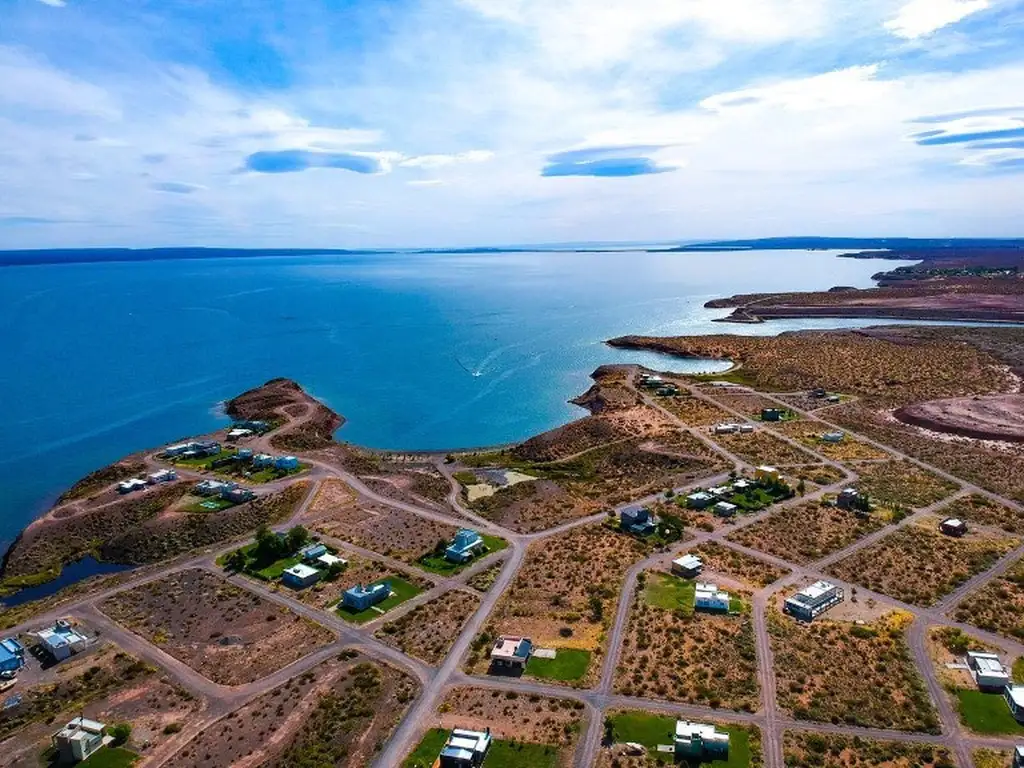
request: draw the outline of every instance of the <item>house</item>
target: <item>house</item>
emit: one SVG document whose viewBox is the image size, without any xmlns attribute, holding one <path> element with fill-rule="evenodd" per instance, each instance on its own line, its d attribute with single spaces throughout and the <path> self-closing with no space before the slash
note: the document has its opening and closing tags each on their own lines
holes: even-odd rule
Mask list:
<svg viewBox="0 0 1024 768">
<path fill-rule="evenodd" d="M 976 683 L 981 690 L 987 690 L 1002 691 L 1010 681 L 1008 672 L 996 654 L 991 653 L 968 651 L 967 656 L 967 662 Z"/>
<path fill-rule="evenodd" d="M 287 585 L 299 589 L 307 587 L 317 582 L 321 576 L 321 572 L 317 569 L 301 563 L 299 563 L 284 570 L 282 574 L 282 582 Z"/>
<path fill-rule="evenodd" d="M 855 488 L 845 488 L 838 496 L 836 500 L 837 507 L 844 510 L 858 510 L 863 507 L 863 503 L 861 495 Z"/>
<path fill-rule="evenodd" d="M 274 460 L 274 467 L 277 469 L 287 471 L 298 469 L 299 462 L 296 456 L 284 456 L 283 457 L 279 457 Z"/>
<path fill-rule="evenodd" d="M 824 433 L 821 437 L 822 442 L 835 444 L 844 442 L 845 436 L 845 432 L 837 430 Z"/>
<path fill-rule="evenodd" d="M 760 482 L 777 481 L 780 479 L 780 474 L 778 469 L 774 467 L 766 465 L 763 465 L 755 469 L 755 479 Z"/>
<path fill-rule="evenodd" d="M 343 591 L 342 607 L 357 611 L 365 610 L 387 599 L 391 593 L 390 581 L 386 580 L 367 586 L 360 584 Z"/>
<path fill-rule="evenodd" d="M 700 557 L 692 554 L 686 554 L 672 562 L 672 572 L 678 575 L 688 578 L 692 578 L 699 575 L 703 567 L 703 562 Z"/>
<path fill-rule="evenodd" d="M 253 449 L 249 448 L 239 448 L 236 452 L 232 458 L 236 461 L 248 461 L 252 459 L 254 455 Z"/>
<path fill-rule="evenodd" d="M 65 620 L 58 620 L 52 628 L 44 629 L 36 633 L 45 651 L 56 661 L 62 661 L 83 649 L 89 642 L 89 638 L 76 630 Z"/>
<path fill-rule="evenodd" d="M 810 396 L 817 399 L 822 399 L 826 397 L 827 393 L 826 389 L 822 388 L 816 388 L 810 391 Z"/>
<path fill-rule="evenodd" d="M 785 410 L 778 408 L 765 408 L 761 410 L 760 417 L 762 421 L 769 422 L 777 422 L 782 420 L 786 414 Z"/>
<path fill-rule="evenodd" d="M 143 489 L 147 486 L 147 482 L 145 480 L 138 478 L 131 478 L 118 483 L 117 489 L 120 494 L 126 494 Z"/>
<path fill-rule="evenodd" d="M 1004 689 L 1004 696 L 1011 713 L 1018 722 L 1024 724 L 1024 685 L 1016 684 L 1007 684 Z"/>
<path fill-rule="evenodd" d="M 754 483 L 744 478 L 740 478 L 732 484 L 732 492 L 742 493 L 747 491 L 754 487 Z"/>
<path fill-rule="evenodd" d="M 0 672 L 16 672 L 24 666 L 25 648 L 16 638 L 8 638 L 0 641 Z"/>
<path fill-rule="evenodd" d="M 220 495 L 233 488 L 237 485 L 231 482 L 208 479 L 199 482 L 193 489 L 194 493 L 203 496 L 209 496 Z"/>
<path fill-rule="evenodd" d="M 189 443 L 182 443 L 169 446 L 165 448 L 162 455 L 167 458 L 171 458 L 179 456 L 189 450 L 193 444 Z"/>
<path fill-rule="evenodd" d="M 253 435 L 253 431 L 245 428 L 232 428 L 227 432 L 226 439 L 233 442 L 243 438 L 249 437 Z"/>
<path fill-rule="evenodd" d="M 679 390 L 677 386 L 670 384 L 656 389 L 655 394 L 661 397 L 674 396 L 679 394 Z"/>
<path fill-rule="evenodd" d="M 232 429 L 244 429 L 252 431 L 252 432 L 261 433 L 268 431 L 269 427 L 269 423 L 263 420 L 241 420 L 232 424 Z"/>
<path fill-rule="evenodd" d="M 315 562 L 319 567 L 328 568 L 335 565 L 339 565 L 343 567 L 347 565 L 348 561 L 345 559 L 330 553 L 325 553 L 316 558 Z"/>
<path fill-rule="evenodd" d="M 966 523 L 962 520 L 955 518 L 951 518 L 943 521 L 940 525 L 941 532 L 952 537 L 960 537 L 966 534 L 968 530 Z"/>
<path fill-rule="evenodd" d="M 731 598 L 729 593 L 718 589 L 717 584 L 697 582 L 696 587 L 694 606 L 696 610 L 712 611 L 717 612 L 728 612 Z"/>
<path fill-rule="evenodd" d="M 74 763 L 84 761 L 105 745 L 104 728 L 105 724 L 79 716 L 73 719 L 59 731 L 52 736 L 52 744 L 57 754 L 57 763 Z"/>
<path fill-rule="evenodd" d="M 713 429 L 713 433 L 717 435 L 736 433 L 740 431 L 740 425 L 729 423 L 722 423 L 717 425 Z"/>
<path fill-rule="evenodd" d="M 736 514 L 738 507 L 734 504 L 728 502 L 722 501 L 715 504 L 712 511 L 718 516 L 728 518 Z"/>
<path fill-rule="evenodd" d="M 713 760 L 724 760 L 728 758 L 729 746 L 729 734 L 718 730 L 712 725 L 680 720 L 676 722 L 676 729 L 674 743 L 675 760 L 685 762 L 693 761 L 702 762 L 709 762 Z"/>
<path fill-rule="evenodd" d="M 1016 746 L 1014 749 L 1012 764 L 1011 768 L 1024 768 L 1024 746 Z"/>
<path fill-rule="evenodd" d="M 645 374 L 640 376 L 640 386 L 646 388 L 656 389 L 660 387 L 664 384 L 664 380 L 661 376 L 655 375 L 649 375 Z"/>
<path fill-rule="evenodd" d="M 784 611 L 798 619 L 806 621 L 811 621 L 826 610 L 843 601 L 844 593 L 842 588 L 825 581 L 819 581 L 801 590 L 791 597 L 787 598 L 784 603 Z"/>
<path fill-rule="evenodd" d="M 841 403 L 841 397 L 838 395 L 829 395 L 827 398 L 827 402 L 831 404 Z"/>
<path fill-rule="evenodd" d="M 692 509 L 703 510 L 715 503 L 715 497 L 710 493 L 703 491 L 698 491 L 687 496 L 686 499 L 688 507 Z"/>
<path fill-rule="evenodd" d="M 301 548 L 298 553 L 301 558 L 305 561 L 314 561 L 323 555 L 328 553 L 327 547 L 323 543 L 315 542 L 307 545 Z"/>
<path fill-rule="evenodd" d="M 624 509 L 620 513 L 620 527 L 625 531 L 639 535 L 647 535 L 653 533 L 657 527 L 657 518 L 645 507 L 633 507 Z"/>
<path fill-rule="evenodd" d="M 754 433 L 755 429 L 754 425 L 750 424 L 739 424 L 738 427 L 738 432 L 741 434 L 747 434 Z"/>
<path fill-rule="evenodd" d="M 445 550 L 445 559 L 454 563 L 464 563 L 486 548 L 483 538 L 475 531 L 471 529 L 461 529 L 456 534 L 452 542 Z"/>
<path fill-rule="evenodd" d="M 479 768 L 482 764 L 491 745 L 492 739 L 489 727 L 483 732 L 457 728 L 452 730 L 439 756 L 439 768 Z"/>
<path fill-rule="evenodd" d="M 526 637 L 502 635 L 497 638 L 490 652 L 491 665 L 498 668 L 504 668 L 521 671 L 525 669 L 533 650 L 531 639 Z"/>
<path fill-rule="evenodd" d="M 732 488 L 729 486 L 716 486 L 708 489 L 708 493 L 718 499 L 727 498 L 732 492 Z"/>
<path fill-rule="evenodd" d="M 232 486 L 221 490 L 220 493 L 221 498 L 234 504 L 241 504 L 252 500 L 256 497 L 255 492 L 248 488 L 232 485 Z"/>
<path fill-rule="evenodd" d="M 177 479 L 177 472 L 173 469 L 162 469 L 148 475 L 148 484 L 158 484 L 167 482 L 171 482 Z"/>
<path fill-rule="evenodd" d="M 268 454 L 261 453 L 253 456 L 251 463 L 253 468 L 263 468 L 273 466 L 275 459 L 274 457 Z"/>
</svg>

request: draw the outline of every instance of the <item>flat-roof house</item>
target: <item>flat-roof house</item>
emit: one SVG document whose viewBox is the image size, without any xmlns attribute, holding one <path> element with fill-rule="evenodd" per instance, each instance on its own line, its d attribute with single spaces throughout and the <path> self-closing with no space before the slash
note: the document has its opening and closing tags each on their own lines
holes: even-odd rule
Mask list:
<svg viewBox="0 0 1024 768">
<path fill-rule="evenodd" d="M 317 569 L 301 563 L 292 566 L 284 570 L 282 574 L 282 582 L 289 586 L 300 589 L 310 586 L 318 581 L 321 576 L 321 572 Z"/>
<path fill-rule="evenodd" d="M 209 496 L 220 495 L 225 491 L 235 487 L 235 483 L 224 481 L 209 479 L 200 481 L 192 490 L 197 494 L 203 496 Z"/>
<path fill-rule="evenodd" d="M 826 443 L 842 443 L 845 439 L 845 432 L 836 430 L 838 431 L 832 431 L 826 432 L 821 436 L 821 440 Z"/>
<path fill-rule="evenodd" d="M 177 472 L 173 469 L 162 469 L 149 474 L 147 479 L 149 484 L 158 484 L 173 481 L 177 479 Z"/>
<path fill-rule="evenodd" d="M 779 480 L 780 476 L 779 470 L 773 466 L 763 465 L 756 468 L 755 473 L 755 479 L 759 481 L 775 481 Z"/>
<path fill-rule="evenodd" d="M 737 433 L 740 429 L 739 425 L 731 423 L 723 423 L 716 425 L 713 429 L 713 433 L 717 435 Z"/>
<path fill-rule="evenodd" d="M 452 730 L 439 756 L 439 768 L 479 768 L 482 764 L 492 743 L 490 728 L 483 732 L 457 728 Z"/>
<path fill-rule="evenodd" d="M 767 422 L 777 422 L 782 420 L 785 414 L 785 410 L 778 408 L 765 408 L 761 410 L 761 420 Z"/>
<path fill-rule="evenodd" d="M 59 731 L 52 736 L 52 744 L 57 753 L 57 763 L 72 763 L 84 761 L 102 747 L 105 741 L 103 733 L 105 724 L 79 716 L 73 719 Z"/>
<path fill-rule="evenodd" d="M 330 553 L 328 552 L 317 557 L 315 561 L 318 566 L 325 568 L 329 568 L 334 565 L 346 566 L 348 562 L 346 559 Z"/>
<path fill-rule="evenodd" d="M 969 651 L 967 655 L 967 662 L 972 674 L 979 689 L 986 690 L 1002 691 L 1010 681 L 1009 674 L 997 655 L 992 653 Z"/>
<path fill-rule="evenodd" d="M 183 443 L 167 446 L 163 451 L 163 456 L 168 457 L 175 457 L 180 455 L 191 449 L 192 443 Z"/>
<path fill-rule="evenodd" d="M 689 553 L 672 561 L 672 572 L 687 578 L 692 578 L 698 575 L 701 571 L 703 567 L 703 562 L 701 558 L 691 553 Z"/>
<path fill-rule="evenodd" d="M 301 548 L 298 553 L 301 558 L 306 561 L 314 561 L 328 552 L 327 546 L 319 542 L 313 542 Z"/>
<path fill-rule="evenodd" d="M 826 389 L 819 387 L 811 390 L 810 394 L 812 398 L 822 399 L 826 397 L 827 393 Z"/>
<path fill-rule="evenodd" d="M 273 466 L 275 459 L 273 456 L 264 453 L 260 453 L 253 456 L 251 463 L 254 468 L 260 468 Z"/>
<path fill-rule="evenodd" d="M 846 488 L 838 494 L 836 501 L 837 507 L 844 510 L 853 510 L 858 509 L 861 505 L 861 495 L 855 488 Z"/>
<path fill-rule="evenodd" d="M 491 649 L 490 658 L 492 666 L 516 670 L 524 670 L 533 650 L 531 638 L 520 636 L 503 635 L 498 637 Z"/>
<path fill-rule="evenodd" d="M 365 610 L 387 599 L 391 593 L 391 582 L 387 580 L 366 586 L 360 584 L 343 591 L 342 606 L 349 609 L 357 611 Z"/>
<path fill-rule="evenodd" d="M 752 488 L 754 484 L 751 481 L 741 477 L 732 484 L 732 490 L 735 492 L 744 492 Z"/>
<path fill-rule="evenodd" d="M 1024 746 L 1019 745 L 1014 748 L 1012 764 L 1011 768 L 1024 768 Z"/>
<path fill-rule="evenodd" d="M 707 492 L 714 497 L 720 499 L 727 497 L 733 492 L 731 486 L 722 486 L 717 486 L 709 488 Z"/>
<path fill-rule="evenodd" d="M 620 525 L 622 529 L 628 532 L 639 535 L 647 535 L 653 533 L 657 527 L 657 518 L 645 507 L 631 507 L 622 510 L 620 514 Z"/>
<path fill-rule="evenodd" d="M 727 759 L 729 750 L 729 734 L 725 732 L 720 732 L 713 725 L 679 720 L 676 724 L 674 747 L 675 756 L 677 760 L 689 761 L 708 762 L 712 760 Z"/>
<path fill-rule="evenodd" d="M 0 672 L 16 672 L 24 666 L 25 648 L 16 638 L 7 638 L 0 641 Z"/>
<path fill-rule="evenodd" d="M 957 518 L 950 518 L 943 521 L 940 525 L 941 532 L 947 535 L 955 537 L 960 537 L 966 534 L 968 530 L 966 523 L 962 520 Z"/>
<path fill-rule="evenodd" d="M 220 497 L 235 504 L 241 504 L 255 499 L 255 492 L 248 488 L 238 486 L 224 489 L 220 492 Z"/>
<path fill-rule="evenodd" d="M 1011 713 L 1018 722 L 1024 723 L 1024 685 L 1014 684 L 1007 684 L 1004 689 L 1004 696 Z"/>
<path fill-rule="evenodd" d="M 274 461 L 275 468 L 282 470 L 293 470 L 299 468 L 299 462 L 297 457 L 288 455 L 276 458 Z"/>
<path fill-rule="evenodd" d="M 688 508 L 701 510 L 705 509 L 715 503 L 715 496 L 705 491 L 698 491 L 687 496 L 686 500 Z"/>
<path fill-rule="evenodd" d="M 734 504 L 728 502 L 722 501 L 715 504 L 713 508 L 713 512 L 720 517 L 731 517 L 736 514 L 738 507 Z"/>
<path fill-rule="evenodd" d="M 232 426 L 232 428 L 241 429 L 247 429 L 252 431 L 261 433 L 266 431 L 270 428 L 268 422 L 261 420 L 241 420 L 236 422 Z"/>
<path fill-rule="evenodd" d="M 841 397 L 838 395 L 829 395 L 826 401 L 832 404 L 841 402 Z"/>
<path fill-rule="evenodd" d="M 843 589 L 826 581 L 819 581 L 801 590 L 791 597 L 787 598 L 784 603 L 784 611 L 798 619 L 806 621 L 811 621 L 826 610 L 843 601 L 844 597 Z"/>
<path fill-rule="evenodd" d="M 251 460 L 254 455 L 254 451 L 250 448 L 239 448 L 234 455 L 234 459 L 237 461 L 242 461 Z"/>
<path fill-rule="evenodd" d="M 58 620 L 53 627 L 41 630 L 37 634 L 44 649 L 55 661 L 61 661 L 68 658 L 85 647 L 89 641 L 87 637 L 76 630 L 66 620 Z"/>
<path fill-rule="evenodd" d="M 486 548 L 485 542 L 479 533 L 471 529 L 463 528 L 456 533 L 452 542 L 445 550 L 445 560 L 456 563 L 464 563 Z"/>
<path fill-rule="evenodd" d="M 741 434 L 747 434 L 754 433 L 755 429 L 754 425 L 750 424 L 739 424 L 738 427 L 738 432 Z"/>
<path fill-rule="evenodd" d="M 147 486 L 147 482 L 145 480 L 138 478 L 129 478 L 118 483 L 117 489 L 120 494 L 126 494 L 143 489 Z"/>
<path fill-rule="evenodd" d="M 696 587 L 694 607 L 698 610 L 717 612 L 728 612 L 730 604 L 730 593 L 719 589 L 717 585 L 713 583 L 705 583 L 697 582 Z"/>
<path fill-rule="evenodd" d="M 229 441 L 236 441 L 243 438 L 249 437 L 253 435 L 253 431 L 246 428 L 232 428 L 227 432 L 226 439 Z"/>
</svg>

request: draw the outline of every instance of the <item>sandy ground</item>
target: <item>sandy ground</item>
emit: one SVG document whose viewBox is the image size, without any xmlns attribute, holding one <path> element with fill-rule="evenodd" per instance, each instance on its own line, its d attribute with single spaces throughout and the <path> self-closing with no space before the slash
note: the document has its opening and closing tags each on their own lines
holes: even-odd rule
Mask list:
<svg viewBox="0 0 1024 768">
<path fill-rule="evenodd" d="M 916 404 L 897 410 L 894 415 L 900 421 L 934 431 L 948 433 L 986 440 L 998 440 L 1024 442 L 1024 394 L 1001 394 L 966 398 L 954 398 L 937 400 Z"/>
</svg>

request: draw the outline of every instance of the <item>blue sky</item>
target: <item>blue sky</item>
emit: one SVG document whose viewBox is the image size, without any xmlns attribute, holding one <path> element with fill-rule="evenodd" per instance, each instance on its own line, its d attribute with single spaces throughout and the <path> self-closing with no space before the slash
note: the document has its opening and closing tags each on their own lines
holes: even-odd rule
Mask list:
<svg viewBox="0 0 1024 768">
<path fill-rule="evenodd" d="M 1024 193 L 1024 0 L 395 0 L 391 2 L 221 0 L 5 0 L 0 33 L 0 247 L 191 245 L 369 247 L 745 237 L 796 234 L 948 236 L 1021 236 Z"/>
</svg>

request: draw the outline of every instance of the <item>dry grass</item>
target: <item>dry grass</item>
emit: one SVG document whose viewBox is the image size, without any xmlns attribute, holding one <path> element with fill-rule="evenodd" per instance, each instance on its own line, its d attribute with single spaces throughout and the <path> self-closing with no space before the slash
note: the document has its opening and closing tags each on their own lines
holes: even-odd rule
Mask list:
<svg viewBox="0 0 1024 768">
<path fill-rule="evenodd" d="M 852 736 L 819 734 L 795 731 L 786 731 L 783 740 L 784 765 L 788 768 L 955 768 L 953 757 L 947 748 L 933 745 L 891 741 L 879 741 Z"/>
<path fill-rule="evenodd" d="M 957 500 L 940 511 L 944 516 L 960 518 L 971 523 L 999 528 L 1007 532 L 1017 534 L 1024 534 L 1024 512 L 1001 504 L 986 497 L 974 494 Z"/>
<path fill-rule="evenodd" d="M 905 631 L 912 618 L 909 614 L 894 613 L 875 623 L 863 625 L 819 619 L 811 624 L 800 624 L 771 609 L 768 615 L 768 628 L 772 638 L 779 705 L 798 719 L 858 726 L 939 733 L 939 721 L 907 646 Z"/>
<path fill-rule="evenodd" d="M 691 551 L 702 558 L 705 570 L 725 575 L 742 581 L 756 588 L 762 588 L 788 575 L 790 571 L 749 555 L 729 548 L 717 542 L 708 541 Z"/>
<path fill-rule="evenodd" d="M 458 727 L 482 730 L 489 727 L 498 739 L 557 745 L 563 752 L 562 757 L 569 757 L 582 725 L 583 704 L 571 700 L 468 687 L 458 687 L 450 690 L 438 710 L 437 727 L 447 728 Z"/>
<path fill-rule="evenodd" d="M 408 654 L 435 666 L 442 661 L 457 638 L 464 624 L 480 604 L 480 599 L 461 590 L 453 590 L 417 607 L 393 621 L 385 624 L 375 633 L 376 637 Z"/>
<path fill-rule="evenodd" d="M 992 580 L 966 598 L 957 606 L 953 615 L 958 621 L 969 623 L 982 629 L 1000 634 L 1024 642 L 1024 560 L 1018 560 L 1008 572 Z"/>
<path fill-rule="evenodd" d="M 861 519 L 851 512 L 813 502 L 805 502 L 772 513 L 767 517 L 732 533 L 727 538 L 740 544 L 801 564 L 808 564 L 849 546 L 861 538 L 883 527 L 884 523 L 877 515 Z"/>
<path fill-rule="evenodd" d="M 830 566 L 829 571 L 841 579 L 855 583 L 905 602 L 930 607 L 976 574 L 988 569 L 1017 543 L 1015 539 L 972 533 L 962 538 L 950 537 L 938 532 L 938 518 L 927 518 L 924 522 L 911 524 L 897 529 L 879 541 Z"/>
<path fill-rule="evenodd" d="M 727 411 L 702 399 L 684 395 L 685 396 L 659 398 L 658 403 L 687 425 L 695 427 L 708 426 L 735 420 L 733 415 Z"/>
<path fill-rule="evenodd" d="M 836 467 L 826 464 L 817 464 L 790 468 L 786 469 L 786 475 L 794 484 L 801 479 L 808 483 L 813 483 L 818 486 L 828 486 L 836 484 L 848 477 L 846 473 Z"/>
<path fill-rule="evenodd" d="M 779 432 L 797 440 L 811 450 L 834 461 L 843 462 L 861 460 L 879 460 L 889 458 L 888 454 L 870 445 L 847 436 L 839 443 L 824 442 L 821 438 L 823 434 L 832 430 L 822 422 L 806 420 L 780 424 L 777 428 Z"/>
<path fill-rule="evenodd" d="M 715 435 L 711 438 L 722 447 L 751 464 L 780 466 L 814 464 L 820 463 L 821 459 L 781 439 L 767 430 L 762 429 L 750 434 L 737 434 Z"/>
<path fill-rule="evenodd" d="M 716 392 L 711 395 L 715 401 L 730 409 L 741 413 L 748 417 L 753 418 L 759 417 L 763 409 L 772 409 L 781 407 L 778 402 L 757 394 L 722 392 Z M 776 427 L 780 426 L 782 422 L 767 422 L 766 426 Z"/>
<path fill-rule="evenodd" d="M 892 460 L 885 462 L 858 463 L 851 466 L 860 477 L 855 486 L 862 492 L 866 492 L 874 502 L 887 506 L 912 507 L 925 507 L 944 499 L 959 490 L 959 486 L 943 479 L 906 461 Z"/>
</svg>

